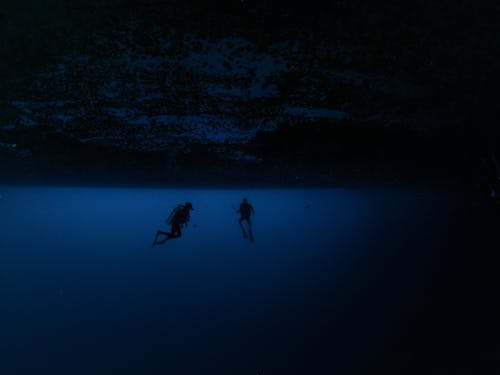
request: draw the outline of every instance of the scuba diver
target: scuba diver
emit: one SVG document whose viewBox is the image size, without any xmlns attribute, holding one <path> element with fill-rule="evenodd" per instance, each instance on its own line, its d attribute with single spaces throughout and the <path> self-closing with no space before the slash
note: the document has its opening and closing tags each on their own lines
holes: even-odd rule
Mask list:
<svg viewBox="0 0 500 375">
<path fill-rule="evenodd" d="M 254 242 L 254 239 L 252 230 L 251 215 L 254 215 L 255 213 L 253 206 L 249 202 L 248 204 L 247 198 L 244 198 L 239 208 L 236 212 L 240 215 L 239 224 L 242 230 L 243 238 L 248 238 L 252 242 Z M 243 225 L 243 221 L 246 221 L 248 225 L 248 235 Z"/>
<path fill-rule="evenodd" d="M 174 238 L 178 238 L 182 236 L 182 227 L 186 227 L 190 219 L 190 213 L 193 209 L 191 202 L 186 202 L 184 205 L 180 204 L 174 209 L 166 221 L 168 225 L 171 225 L 171 230 L 168 232 L 158 230 L 152 245 L 152 247 L 162 244 L 169 240 Z M 160 240 L 157 238 L 162 235 L 166 237 Z"/>
</svg>

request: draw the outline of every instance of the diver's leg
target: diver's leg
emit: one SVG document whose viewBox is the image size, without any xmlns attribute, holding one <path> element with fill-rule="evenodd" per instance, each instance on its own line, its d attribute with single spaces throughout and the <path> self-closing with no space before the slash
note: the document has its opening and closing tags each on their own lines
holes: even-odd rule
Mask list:
<svg viewBox="0 0 500 375">
<path fill-rule="evenodd" d="M 181 227 L 180 223 L 173 223 L 171 229 L 171 233 L 169 233 L 168 238 L 168 240 L 175 238 L 178 238 L 182 236 Z"/>
<path fill-rule="evenodd" d="M 239 224 L 241 228 L 242 232 L 243 238 L 247 238 L 248 236 L 246 231 L 242 223 L 244 219 L 244 217 L 241 217 L 239 220 Z"/>
<path fill-rule="evenodd" d="M 254 240 L 254 238 L 252 229 L 252 225 L 250 217 L 249 217 L 246 219 L 248 224 L 249 230 L 248 228 L 249 235 L 249 239 L 252 243 Z"/>
</svg>

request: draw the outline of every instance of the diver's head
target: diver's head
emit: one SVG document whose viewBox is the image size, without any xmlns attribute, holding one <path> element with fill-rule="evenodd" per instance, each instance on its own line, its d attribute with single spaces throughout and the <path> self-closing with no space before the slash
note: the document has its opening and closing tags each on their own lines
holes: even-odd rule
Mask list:
<svg viewBox="0 0 500 375">
<path fill-rule="evenodd" d="M 194 210 L 191 202 L 186 202 L 185 205 L 186 208 L 190 210 Z"/>
<path fill-rule="evenodd" d="M 247 198 L 243 198 L 243 202 L 247 202 Z"/>
</svg>

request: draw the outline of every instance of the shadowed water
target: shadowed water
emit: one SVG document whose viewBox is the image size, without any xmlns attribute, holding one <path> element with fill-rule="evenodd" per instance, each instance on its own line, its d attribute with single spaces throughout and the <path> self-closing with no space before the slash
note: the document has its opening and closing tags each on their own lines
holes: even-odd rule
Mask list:
<svg viewBox="0 0 500 375">
<path fill-rule="evenodd" d="M 469 225 L 467 215 L 448 192 L 412 189 L 196 190 L 7 187 L 1 189 L 0 210 L 0 373 L 5 374 L 220 374 L 367 373 L 374 369 L 392 373 L 411 373 L 423 370 L 472 369 L 483 358 L 490 366 L 488 349 L 473 341 L 495 333 L 489 325 L 495 312 L 477 291 L 483 281 L 464 279 L 463 250 L 474 238 L 460 231 Z M 151 243 L 157 229 L 168 229 L 164 220 L 177 203 L 193 202 L 191 220 L 182 237 L 153 248 Z M 234 207 L 246 196 L 255 208 L 254 225 L 255 244 L 243 239 Z"/>
</svg>

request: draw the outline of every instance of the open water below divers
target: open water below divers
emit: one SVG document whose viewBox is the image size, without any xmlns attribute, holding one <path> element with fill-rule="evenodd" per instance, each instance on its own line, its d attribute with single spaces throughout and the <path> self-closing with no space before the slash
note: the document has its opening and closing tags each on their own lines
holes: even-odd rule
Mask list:
<svg viewBox="0 0 500 375">
<path fill-rule="evenodd" d="M 0 188 L 0 373 L 5 374 L 341 374 L 370 373 L 467 373 L 498 367 L 498 303 L 494 291 L 498 281 L 498 259 L 491 246 L 499 237 L 480 207 L 460 193 L 436 189 L 138 189 L 8 186 Z M 157 229 L 168 229 L 164 220 L 178 203 L 193 202 L 190 222 L 182 237 L 153 248 L 151 242 Z M 235 209 L 245 196 L 254 207 L 254 244 L 243 238 Z"/>
</svg>

